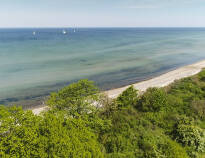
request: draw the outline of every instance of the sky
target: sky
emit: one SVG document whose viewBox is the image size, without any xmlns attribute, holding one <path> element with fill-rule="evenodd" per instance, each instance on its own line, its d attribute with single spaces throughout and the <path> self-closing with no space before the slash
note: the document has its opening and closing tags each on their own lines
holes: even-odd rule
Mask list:
<svg viewBox="0 0 205 158">
<path fill-rule="evenodd" d="M 205 0 L 0 0 L 0 27 L 73 27 L 205 27 Z"/>
</svg>

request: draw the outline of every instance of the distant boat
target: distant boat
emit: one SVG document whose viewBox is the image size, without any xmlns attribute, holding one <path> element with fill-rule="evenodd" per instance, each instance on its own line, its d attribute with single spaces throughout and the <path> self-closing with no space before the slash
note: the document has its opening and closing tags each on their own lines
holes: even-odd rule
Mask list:
<svg viewBox="0 0 205 158">
<path fill-rule="evenodd" d="M 74 34 L 76 32 L 75 28 L 74 30 Z"/>
<path fill-rule="evenodd" d="M 33 35 L 36 35 L 36 32 L 34 30 Z"/>
<path fill-rule="evenodd" d="M 64 35 L 67 34 L 67 33 L 64 29 L 62 32 Z"/>
</svg>

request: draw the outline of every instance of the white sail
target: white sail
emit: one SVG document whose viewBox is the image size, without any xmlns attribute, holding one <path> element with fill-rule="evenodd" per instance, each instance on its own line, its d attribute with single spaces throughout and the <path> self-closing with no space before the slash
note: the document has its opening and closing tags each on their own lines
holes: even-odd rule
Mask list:
<svg viewBox="0 0 205 158">
<path fill-rule="evenodd" d="M 63 34 L 67 34 L 67 33 L 64 29 L 62 32 Z"/>
</svg>

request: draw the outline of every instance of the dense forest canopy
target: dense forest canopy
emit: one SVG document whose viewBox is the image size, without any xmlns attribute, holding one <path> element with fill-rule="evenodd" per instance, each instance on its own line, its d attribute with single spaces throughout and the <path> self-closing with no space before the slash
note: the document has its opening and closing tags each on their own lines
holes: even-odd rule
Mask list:
<svg viewBox="0 0 205 158">
<path fill-rule="evenodd" d="M 47 101 L 47 105 L 50 107 L 49 111 L 42 112 L 40 115 L 35 115 L 29 110 L 25 111 L 20 107 L 12 107 L 0 106 L 0 157 L 10 158 L 13 157 L 23 157 L 28 158 L 37 157 L 48 158 L 46 157 L 56 158 L 60 157 L 79 158 L 101 158 L 105 157 L 110 158 L 186 158 L 201 158 L 205 156 L 205 72 L 204 70 L 197 75 L 180 80 L 164 88 L 150 88 L 140 96 L 138 92 L 132 85 L 116 99 L 111 99 L 102 94 L 92 81 L 82 80 L 76 83 L 70 85 L 55 93 L 51 94 Z"/>
</svg>

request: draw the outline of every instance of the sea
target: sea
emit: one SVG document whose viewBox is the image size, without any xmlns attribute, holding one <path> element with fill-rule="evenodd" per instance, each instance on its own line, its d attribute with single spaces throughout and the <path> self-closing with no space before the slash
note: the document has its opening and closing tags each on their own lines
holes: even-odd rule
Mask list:
<svg viewBox="0 0 205 158">
<path fill-rule="evenodd" d="M 88 79 L 94 81 L 97 86 L 102 90 L 107 90 L 117 88 L 151 78 L 180 67 L 205 59 L 205 28 L 14 28 L 0 28 L 0 104 L 9 105 L 34 105 L 41 104 L 50 93 L 58 90 L 67 85 L 81 79 Z"/>
</svg>

